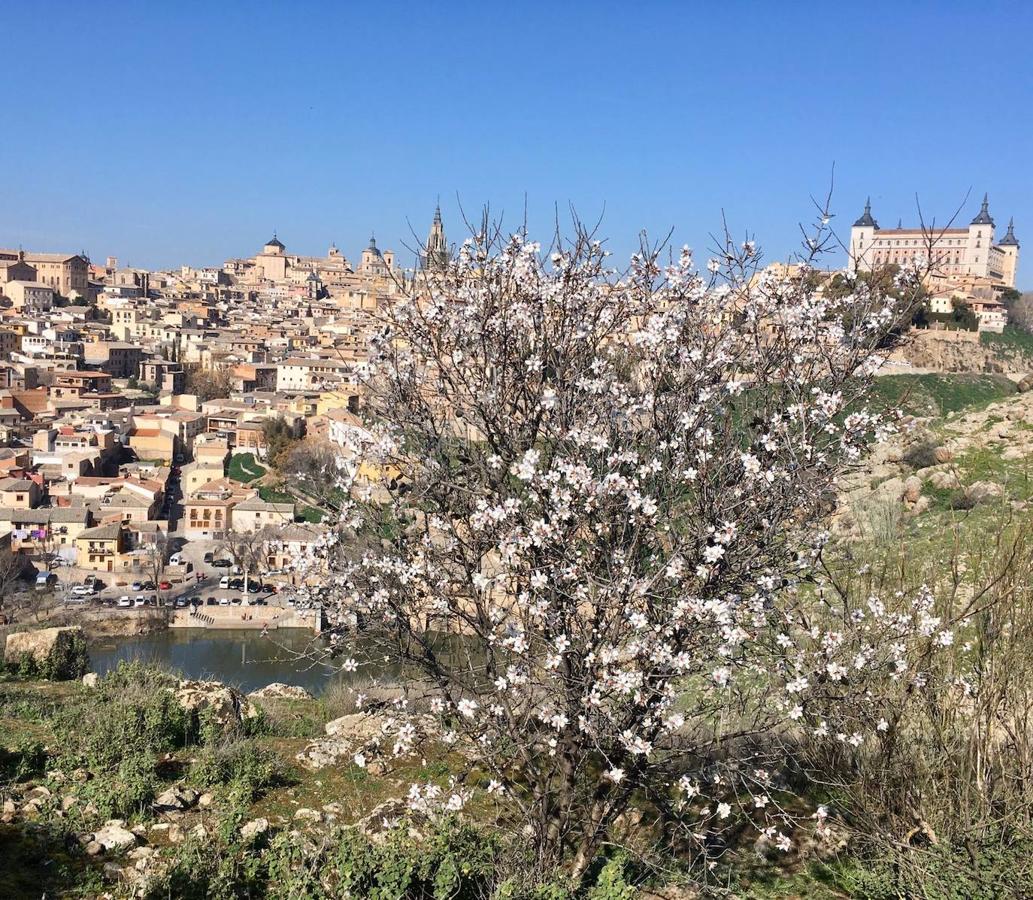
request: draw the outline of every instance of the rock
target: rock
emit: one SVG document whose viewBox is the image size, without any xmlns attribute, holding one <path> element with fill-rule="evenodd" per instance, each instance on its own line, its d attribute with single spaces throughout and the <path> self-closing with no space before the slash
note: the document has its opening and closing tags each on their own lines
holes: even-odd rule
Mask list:
<svg viewBox="0 0 1033 900">
<path fill-rule="evenodd" d="M 353 745 L 347 740 L 340 738 L 322 738 L 312 742 L 296 755 L 297 762 L 312 770 L 319 770 L 351 759 L 354 754 Z"/>
<path fill-rule="evenodd" d="M 207 792 L 202 794 L 198 797 L 197 804 L 199 808 L 209 808 L 213 802 L 214 798 L 212 793 Z"/>
<path fill-rule="evenodd" d="M 32 788 L 24 795 L 26 799 L 33 800 L 42 800 L 49 799 L 52 795 L 50 790 L 44 786 L 37 786 Z"/>
<path fill-rule="evenodd" d="M 94 833 L 93 840 L 101 845 L 104 850 L 120 851 L 137 844 L 137 836 L 125 828 L 124 820 L 110 820 L 101 829 Z"/>
<path fill-rule="evenodd" d="M 72 795 L 66 795 L 62 797 L 60 805 L 61 810 L 66 812 L 78 803 L 78 798 Z"/>
<path fill-rule="evenodd" d="M 182 708 L 188 711 L 200 713 L 211 709 L 216 722 L 223 726 L 242 722 L 258 715 L 258 710 L 250 704 L 245 696 L 235 689 L 215 681 L 193 681 L 185 680 L 180 682 L 175 691 L 176 698 Z"/>
<path fill-rule="evenodd" d="M 921 496 L 922 486 L 922 480 L 915 475 L 911 475 L 904 481 L 902 497 L 904 501 L 913 504 L 917 502 Z"/>
<path fill-rule="evenodd" d="M 4 800 L 2 807 L 2 813 L 15 813 L 17 810 L 17 806 L 12 799 L 9 798 Z"/>
<path fill-rule="evenodd" d="M 15 665 L 28 658 L 38 665 L 47 664 L 49 677 L 66 679 L 80 676 L 86 659 L 83 649 L 85 645 L 85 634 L 80 626 L 65 626 L 12 633 L 6 637 L 4 660 L 9 665 Z"/>
<path fill-rule="evenodd" d="M 98 687 L 99 679 L 99 674 L 92 672 L 82 676 L 82 683 L 85 687 L 92 688 Z"/>
<path fill-rule="evenodd" d="M 240 834 L 241 838 L 246 841 L 250 841 L 267 832 L 270 826 L 268 819 L 261 817 L 252 820 L 246 823 L 241 827 Z"/>
<path fill-rule="evenodd" d="M 302 687 L 278 682 L 274 682 L 260 689 L 251 692 L 247 697 L 262 699 L 276 699 L 309 700 L 315 699 L 312 695 Z"/>
<path fill-rule="evenodd" d="M 152 807 L 158 811 L 181 811 L 189 808 L 196 804 L 199 797 L 198 792 L 190 788 L 172 787 L 165 791 L 154 800 Z"/>
<path fill-rule="evenodd" d="M 173 824 L 169 828 L 167 835 L 167 840 L 169 844 L 180 844 L 184 839 L 184 834 L 182 828 L 178 825 Z"/>
<path fill-rule="evenodd" d="M 950 469 L 927 469 L 926 480 L 934 487 L 941 490 L 954 490 L 960 488 L 961 484 L 957 472 Z"/>
<path fill-rule="evenodd" d="M 1004 496 L 1004 490 L 1003 486 L 997 483 L 985 481 L 977 481 L 965 488 L 964 495 L 966 500 L 973 505 L 979 505 Z"/>
<path fill-rule="evenodd" d="M 154 848 L 146 846 L 139 846 L 128 853 L 127 857 L 132 860 L 138 860 L 145 859 L 151 856 L 156 852 Z"/>
<path fill-rule="evenodd" d="M 346 738 L 357 744 L 364 744 L 380 738 L 384 732 L 380 718 L 363 713 L 354 713 L 345 715 L 326 723 L 324 729 L 327 736 Z"/>
<path fill-rule="evenodd" d="M 320 812 L 309 808 L 301 807 L 295 811 L 293 816 L 294 820 L 308 822 L 320 822 L 322 817 Z"/>
<path fill-rule="evenodd" d="M 92 857 L 100 854 L 104 851 L 104 846 L 98 841 L 92 840 L 85 845 L 85 852 Z"/>
<path fill-rule="evenodd" d="M 951 450 L 943 445 L 934 449 L 934 458 L 939 465 L 950 461 L 953 459 L 953 454 Z"/>
<path fill-rule="evenodd" d="M 1033 374 L 1025 376 L 1016 383 L 1016 388 L 1019 393 L 1025 393 L 1033 389 Z"/>
</svg>

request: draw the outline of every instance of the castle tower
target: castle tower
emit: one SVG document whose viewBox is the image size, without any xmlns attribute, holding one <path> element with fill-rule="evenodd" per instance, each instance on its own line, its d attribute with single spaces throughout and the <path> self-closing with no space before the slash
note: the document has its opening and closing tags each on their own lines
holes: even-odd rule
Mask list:
<svg viewBox="0 0 1033 900">
<path fill-rule="evenodd" d="M 1003 281 L 1007 286 L 1015 288 L 1020 245 L 1014 233 L 1013 219 L 1010 219 L 1005 237 L 1000 242 L 997 246 L 1003 257 Z"/>
<path fill-rule="evenodd" d="M 988 210 L 988 195 L 984 194 L 980 210 L 970 223 L 968 230 L 968 238 L 966 250 L 966 260 L 969 273 L 975 277 L 987 277 L 990 273 L 990 253 L 994 243 L 993 239 L 995 223 Z"/>
<path fill-rule="evenodd" d="M 862 215 L 852 224 L 850 236 L 850 245 L 848 263 L 848 272 L 853 274 L 860 270 L 870 270 L 872 266 L 871 256 L 874 239 L 879 227 L 871 212 L 870 196 L 868 197 Z"/>
</svg>

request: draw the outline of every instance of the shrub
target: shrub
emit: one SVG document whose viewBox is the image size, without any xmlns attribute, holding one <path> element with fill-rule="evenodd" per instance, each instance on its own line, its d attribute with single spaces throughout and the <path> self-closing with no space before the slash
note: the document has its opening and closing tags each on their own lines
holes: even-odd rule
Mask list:
<svg viewBox="0 0 1033 900">
<path fill-rule="evenodd" d="M 101 816 L 107 818 L 115 817 L 126 818 L 143 811 L 150 805 L 158 792 L 159 782 L 155 773 L 156 757 L 147 753 L 135 753 L 127 756 L 112 769 L 100 772 L 83 786 L 81 793 L 84 800 L 93 802 Z"/>
<path fill-rule="evenodd" d="M 60 632 L 46 657 L 39 659 L 27 653 L 21 655 L 15 667 L 16 672 L 23 677 L 58 681 L 80 679 L 89 669 L 89 656 L 85 637 L 80 631 L 66 630 Z"/>
<path fill-rule="evenodd" d="M 231 739 L 221 743 L 206 746 L 191 770 L 192 779 L 197 783 L 206 787 L 226 786 L 234 799 L 243 803 L 252 802 L 269 787 L 284 780 L 284 774 L 278 757 L 247 739 Z"/>
<path fill-rule="evenodd" d="M 21 740 L 13 749 L 0 748 L 0 778 L 16 780 L 22 780 L 42 774 L 46 767 L 46 751 L 44 746 L 40 741 L 26 738 Z"/>
</svg>

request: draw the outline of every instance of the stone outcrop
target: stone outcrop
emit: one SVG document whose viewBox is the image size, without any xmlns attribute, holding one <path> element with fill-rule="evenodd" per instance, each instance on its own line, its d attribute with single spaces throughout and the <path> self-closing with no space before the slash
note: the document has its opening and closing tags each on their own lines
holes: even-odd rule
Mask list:
<svg viewBox="0 0 1033 900">
<path fill-rule="evenodd" d="M 315 698 L 307 691 L 299 686 L 275 682 L 248 694 L 248 698 L 263 699 L 311 700 Z"/>
<path fill-rule="evenodd" d="M 136 845 L 138 837 L 125 827 L 125 821 L 117 819 L 106 822 L 104 826 L 93 834 L 92 841 L 99 845 L 104 851 L 120 851 Z"/>
<path fill-rule="evenodd" d="M 80 626 L 63 626 L 9 634 L 6 638 L 4 660 L 7 665 L 16 665 L 27 658 L 38 665 L 42 665 L 53 659 L 71 651 L 74 644 L 85 642 L 85 634 Z"/>
<path fill-rule="evenodd" d="M 216 681 L 193 681 L 185 680 L 180 682 L 175 691 L 176 698 L 183 709 L 200 714 L 210 710 L 216 722 L 224 726 L 245 721 L 258 715 L 258 710 L 253 707 L 245 696 L 235 689 Z"/>
</svg>

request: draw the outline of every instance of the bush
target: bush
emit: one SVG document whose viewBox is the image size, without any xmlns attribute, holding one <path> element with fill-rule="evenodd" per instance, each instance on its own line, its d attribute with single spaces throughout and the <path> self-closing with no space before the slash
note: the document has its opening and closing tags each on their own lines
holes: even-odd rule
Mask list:
<svg viewBox="0 0 1033 900">
<path fill-rule="evenodd" d="M 46 767 L 46 751 L 44 746 L 40 741 L 26 738 L 12 749 L 0 747 L 0 778 L 18 781 L 41 775 Z"/>
<path fill-rule="evenodd" d="M 60 631 L 51 649 L 45 658 L 38 659 L 30 654 L 22 654 L 14 668 L 21 677 L 59 681 L 80 679 L 89 669 L 89 656 L 85 637 L 81 632 L 73 630 Z"/>
<path fill-rule="evenodd" d="M 83 786 L 81 793 L 84 800 L 92 801 L 103 818 L 127 818 L 148 808 L 158 793 L 160 783 L 155 773 L 156 759 L 152 754 L 139 753 L 125 756 L 114 769 L 101 772 Z"/>
<path fill-rule="evenodd" d="M 262 794 L 267 788 L 284 780 L 284 773 L 278 758 L 274 754 L 259 747 L 253 741 L 245 739 L 231 739 L 222 743 L 206 746 L 191 770 L 192 780 L 205 787 L 226 786 L 236 802 L 250 803 Z"/>
<path fill-rule="evenodd" d="M 498 842 L 461 823 L 445 821 L 421 841 L 411 837 L 407 829 L 398 828 L 379 844 L 354 829 L 335 829 L 320 847 L 305 849 L 297 837 L 285 832 L 275 837 L 264 851 L 248 848 L 233 840 L 203 843 L 191 841 L 183 846 L 164 873 L 149 880 L 143 896 L 147 900 L 171 897 L 186 899 L 245 897 L 274 899 L 359 897 L 380 900 L 411 897 L 432 900 L 477 900 L 492 895 L 501 848 Z"/>
</svg>

